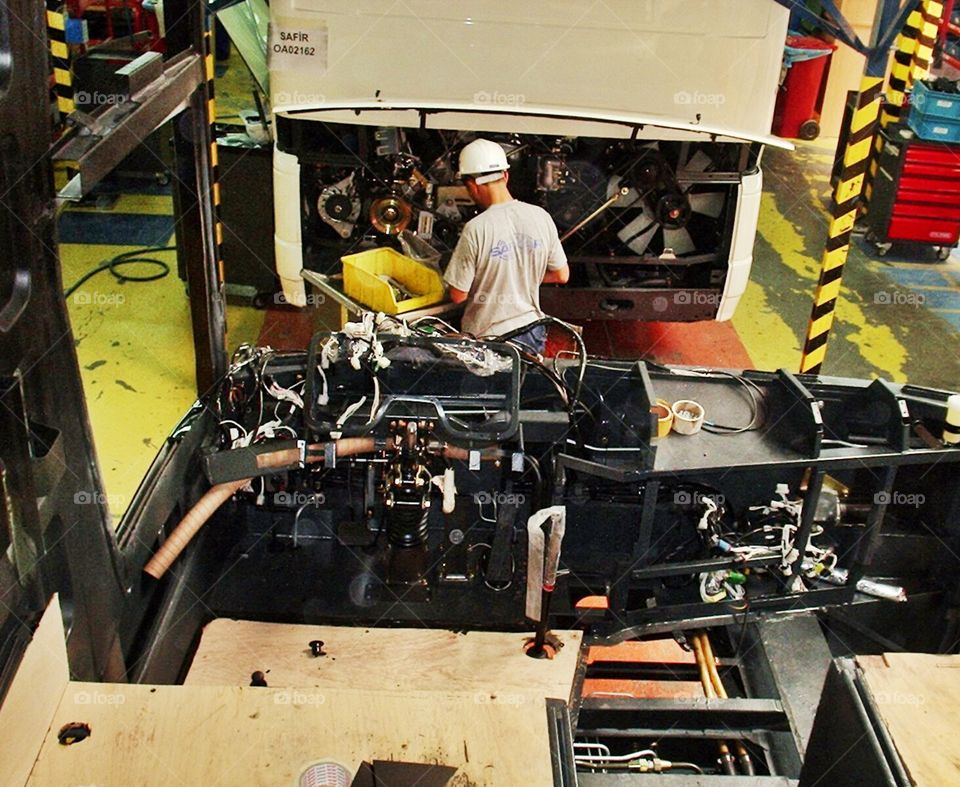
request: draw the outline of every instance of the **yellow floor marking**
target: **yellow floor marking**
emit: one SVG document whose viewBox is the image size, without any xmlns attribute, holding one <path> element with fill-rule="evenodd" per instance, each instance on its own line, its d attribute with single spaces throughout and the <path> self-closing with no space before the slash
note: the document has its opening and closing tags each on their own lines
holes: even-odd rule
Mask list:
<svg viewBox="0 0 960 787">
<path fill-rule="evenodd" d="M 889 327 L 872 323 L 868 320 L 857 296 L 842 287 L 837 309 L 837 321 L 833 326 L 826 362 L 830 363 L 831 355 L 838 351 L 838 331 L 843 330 L 844 324 L 854 326 L 857 330 L 845 338 L 857 344 L 856 349 L 866 361 L 897 382 L 906 378 L 903 369 L 908 353 Z M 761 203 L 759 232 L 771 247 L 777 250 L 783 263 L 803 281 L 809 282 L 809 296 L 812 300 L 819 272 L 819 261 L 809 256 L 804 250 L 804 239 L 789 219 L 780 214 L 774 199 L 766 195 Z M 761 358 L 783 358 L 778 365 L 791 368 L 789 348 L 795 343 L 784 344 L 782 332 L 776 328 L 769 330 L 765 324 L 762 331 L 751 333 L 738 330 L 749 354 L 758 363 Z M 826 226 L 827 218 L 825 212 L 819 209 L 819 196 L 814 188 L 815 204 Z"/>
<path fill-rule="evenodd" d="M 774 370 L 780 368 L 795 369 L 799 367 L 801 355 L 800 343 L 793 329 L 783 320 L 778 311 L 778 304 L 769 304 L 766 293 L 756 281 L 750 281 L 732 320 L 733 324 L 753 363 L 754 368 L 762 370 Z"/>
<path fill-rule="evenodd" d="M 176 274 L 176 256 L 173 251 L 157 254 L 172 266 L 169 276 L 154 282 L 121 284 L 108 273 L 97 274 L 67 300 L 97 451 L 114 522 L 118 522 L 162 443 L 195 399 L 194 360 L 188 301 L 183 283 Z M 63 279 L 67 287 L 98 263 L 132 247 L 78 244 L 61 244 Z M 242 342 L 255 342 L 262 326 L 263 313 L 250 308 L 228 306 L 229 343 L 232 349 Z"/>
</svg>

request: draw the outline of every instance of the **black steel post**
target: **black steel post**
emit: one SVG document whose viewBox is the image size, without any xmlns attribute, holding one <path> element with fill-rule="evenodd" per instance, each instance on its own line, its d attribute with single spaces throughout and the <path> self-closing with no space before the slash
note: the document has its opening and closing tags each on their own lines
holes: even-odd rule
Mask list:
<svg viewBox="0 0 960 787">
<path fill-rule="evenodd" d="M 65 303 L 57 245 L 54 179 L 49 154 L 52 138 L 49 93 L 50 63 L 44 4 L 29 0 L 11 0 L 0 4 L 0 260 L 0 439 L 0 522 L 8 532 L 0 535 L 0 649 L 18 632 L 30 633 L 27 621 L 56 591 L 69 629 L 67 647 L 72 676 L 84 680 L 123 680 L 124 669 L 117 627 L 124 601 L 120 573 L 120 560 L 106 503 L 85 402 L 73 335 Z"/>
<path fill-rule="evenodd" d="M 173 185 L 174 209 L 177 231 L 178 264 L 185 273 L 189 295 L 195 352 L 196 381 L 198 393 L 202 395 L 225 373 L 227 366 L 225 292 L 218 250 L 215 179 L 210 119 L 213 86 L 208 79 L 198 87 L 191 98 L 189 106 L 174 122 L 175 177 Z M 171 0 L 164 5 L 165 18 L 169 21 L 166 39 L 169 54 L 191 49 L 207 57 L 204 27 L 205 4 L 183 0 Z"/>
</svg>

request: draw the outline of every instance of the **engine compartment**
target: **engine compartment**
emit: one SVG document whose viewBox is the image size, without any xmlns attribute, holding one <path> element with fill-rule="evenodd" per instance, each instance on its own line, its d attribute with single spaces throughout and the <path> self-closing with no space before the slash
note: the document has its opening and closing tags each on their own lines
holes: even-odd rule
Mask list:
<svg viewBox="0 0 960 787">
<path fill-rule="evenodd" d="M 544 207 L 556 222 L 571 264 L 571 290 L 723 290 L 735 234 L 742 176 L 758 171 L 760 144 L 711 141 L 650 140 L 471 132 L 330 123 L 279 117 L 278 149 L 299 159 L 303 266 L 324 273 L 337 272 L 340 256 L 374 246 L 399 246 L 399 235 L 413 233 L 431 246 L 443 266 L 455 246 L 463 226 L 477 211 L 457 174 L 457 157 L 462 146 L 478 136 L 490 137 L 504 148 L 510 167 L 510 189 L 515 198 Z M 697 304 L 679 302 L 657 309 L 666 320 L 689 311 L 682 319 L 702 319 L 717 314 L 718 295 Z M 596 316 L 617 316 L 616 299 L 609 299 Z M 752 237 L 754 227 L 741 229 Z"/>
</svg>

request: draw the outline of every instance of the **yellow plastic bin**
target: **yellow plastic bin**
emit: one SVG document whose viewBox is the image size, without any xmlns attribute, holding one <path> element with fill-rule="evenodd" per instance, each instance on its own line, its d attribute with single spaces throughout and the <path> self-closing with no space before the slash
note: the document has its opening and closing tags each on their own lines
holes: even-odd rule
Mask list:
<svg viewBox="0 0 960 787">
<path fill-rule="evenodd" d="M 373 310 L 393 315 L 411 311 L 440 302 L 444 297 L 444 287 L 442 279 L 438 272 L 390 248 L 378 248 L 342 257 L 344 292 L 350 297 L 368 306 Z M 412 297 L 407 297 L 388 280 L 395 282 L 410 293 Z"/>
</svg>

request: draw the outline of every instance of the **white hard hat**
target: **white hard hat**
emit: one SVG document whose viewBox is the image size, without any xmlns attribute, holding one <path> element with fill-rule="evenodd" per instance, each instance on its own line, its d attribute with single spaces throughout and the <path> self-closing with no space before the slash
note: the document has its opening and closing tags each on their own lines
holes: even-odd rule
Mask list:
<svg viewBox="0 0 960 787">
<path fill-rule="evenodd" d="M 479 138 L 468 144 L 461 150 L 459 158 L 459 176 L 472 176 L 478 184 L 487 183 L 499 179 L 509 167 L 503 148 L 495 142 L 485 139 Z"/>
</svg>

